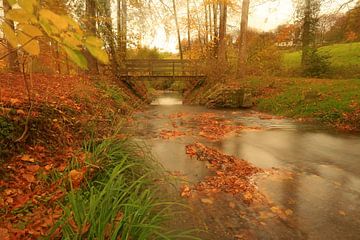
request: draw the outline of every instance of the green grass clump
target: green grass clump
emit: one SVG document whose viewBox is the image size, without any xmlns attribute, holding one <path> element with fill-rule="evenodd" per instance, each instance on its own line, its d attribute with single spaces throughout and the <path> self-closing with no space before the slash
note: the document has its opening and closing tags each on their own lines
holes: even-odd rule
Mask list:
<svg viewBox="0 0 360 240">
<path fill-rule="evenodd" d="M 69 192 L 63 205 L 64 215 L 60 221 L 55 225 L 54 230 L 60 227 L 62 239 L 124 239 L 178 239 L 179 235 L 183 239 L 192 237 L 182 234 L 178 235 L 171 231 L 167 231 L 162 227 L 169 213 L 168 208 L 175 203 L 162 202 L 156 197 L 159 189 L 154 183 L 153 178 L 160 175 L 158 171 L 146 160 L 146 154 L 137 146 L 126 141 L 110 138 L 100 142 L 90 141 L 84 146 L 88 156 L 86 163 L 90 166 L 98 170 L 88 180 L 86 187 L 79 190 L 73 190 Z"/>
</svg>

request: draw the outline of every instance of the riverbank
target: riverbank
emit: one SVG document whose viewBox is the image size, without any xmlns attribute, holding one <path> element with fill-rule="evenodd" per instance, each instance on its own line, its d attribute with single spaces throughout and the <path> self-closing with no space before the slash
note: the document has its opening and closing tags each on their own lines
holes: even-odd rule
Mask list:
<svg viewBox="0 0 360 240">
<path fill-rule="evenodd" d="M 225 84 L 204 84 L 186 93 L 185 98 L 186 103 L 205 105 L 209 105 L 213 100 L 210 96 L 215 92 L 214 88 L 218 89 L 222 88 L 227 89 L 245 89 L 245 92 L 251 92 L 255 109 L 264 112 L 275 115 L 297 119 L 303 121 L 313 121 L 343 130 L 352 131 L 360 131 L 360 79 L 316 79 L 294 78 L 273 78 L 250 77 L 243 80 L 232 81 Z M 232 94 L 230 97 L 222 96 L 225 99 L 233 99 Z M 219 94 L 222 95 L 224 91 Z"/>
<path fill-rule="evenodd" d="M 27 92 L 21 75 L 13 74 L 1 74 L 0 115 L 0 210 L 0 239 L 34 239 L 47 236 L 74 239 L 113 237 L 121 236 L 122 239 L 147 239 L 166 234 L 160 227 L 165 212 L 157 210 L 161 204 L 155 196 L 157 189 L 154 182 L 159 169 L 148 162 L 149 156 L 136 145 L 127 140 L 121 129 L 123 122 L 132 121 L 131 116 L 143 103 L 124 86 L 108 79 L 91 79 L 86 76 L 48 76 L 36 74 L 28 81 L 31 91 Z"/>
<path fill-rule="evenodd" d="M 346 79 L 342 80 L 326 79 L 285 78 L 249 78 L 242 84 L 247 88 L 251 89 L 254 97 L 256 107 L 258 110 L 273 114 L 289 117 L 302 120 L 312 120 L 344 130 L 353 131 L 360 131 L 360 79 Z"/>
</svg>

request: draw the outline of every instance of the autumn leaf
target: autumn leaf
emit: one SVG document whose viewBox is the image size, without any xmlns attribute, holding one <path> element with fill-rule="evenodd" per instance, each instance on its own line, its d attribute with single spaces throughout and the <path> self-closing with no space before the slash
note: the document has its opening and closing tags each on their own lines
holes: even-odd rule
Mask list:
<svg viewBox="0 0 360 240">
<path fill-rule="evenodd" d="M 23 178 L 25 179 L 30 183 L 34 183 L 36 180 L 35 176 L 31 174 L 23 174 Z"/>
<path fill-rule="evenodd" d="M 10 235 L 8 229 L 0 227 L 0 239 L 5 240 L 10 240 Z"/>
<path fill-rule="evenodd" d="M 69 177 L 71 181 L 72 185 L 74 188 L 78 188 L 80 185 L 84 177 L 84 173 L 81 171 L 75 170 L 71 170 L 69 174 Z"/>
<path fill-rule="evenodd" d="M 29 156 L 31 155 L 23 155 L 20 159 L 23 161 L 27 162 L 31 162 L 32 163 L 36 161 L 34 159 Z"/>
</svg>

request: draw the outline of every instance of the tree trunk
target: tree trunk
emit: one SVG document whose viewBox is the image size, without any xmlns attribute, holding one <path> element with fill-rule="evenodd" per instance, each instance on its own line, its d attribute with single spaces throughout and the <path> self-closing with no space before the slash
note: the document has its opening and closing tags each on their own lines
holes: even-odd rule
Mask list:
<svg viewBox="0 0 360 240">
<path fill-rule="evenodd" d="M 122 15 L 121 22 L 122 26 L 121 38 L 122 42 L 121 47 L 121 56 L 120 60 L 123 61 L 125 61 L 126 57 L 127 46 L 127 0 L 122 0 Z"/>
<path fill-rule="evenodd" d="M 247 35 L 248 21 L 249 9 L 250 1 L 248 0 L 243 0 L 242 5 L 241 26 L 240 32 L 239 47 L 238 64 L 237 69 L 237 73 L 238 77 L 244 77 L 246 73 L 245 68 L 246 57 L 247 43 Z"/>
<path fill-rule="evenodd" d="M 307 64 L 310 52 L 311 36 L 311 0 L 305 0 L 304 19 L 303 23 L 302 40 L 302 54 L 301 63 L 303 67 Z"/>
<path fill-rule="evenodd" d="M 14 51 L 14 49 L 10 44 L 11 43 L 7 43 L 7 48 L 9 52 L 13 51 L 15 52 L 10 53 L 8 56 L 8 69 L 12 72 L 16 72 L 20 70 L 18 62 L 18 56 L 17 51 Z M 7 1 L 8 0 L 3 0 L 4 16 L 11 8 L 11 7 Z M 6 19 L 5 22 L 7 24 L 14 30 L 14 22 L 10 20 Z"/>
<path fill-rule="evenodd" d="M 204 43 L 207 44 L 209 39 L 209 32 L 208 17 L 208 10 L 207 5 L 205 0 L 204 0 L 203 4 L 204 4 L 205 22 L 205 38 Z"/>
<path fill-rule="evenodd" d="M 87 32 L 91 35 L 97 36 L 96 35 L 96 4 L 95 0 L 86 0 L 86 11 L 87 19 L 86 23 Z M 97 61 L 87 50 L 84 55 L 85 55 L 88 61 L 88 72 L 91 73 L 98 73 L 98 70 Z"/>
<path fill-rule="evenodd" d="M 178 43 L 179 47 L 180 59 L 183 60 L 183 53 L 181 43 L 181 38 L 179 25 L 177 15 L 176 5 L 175 0 L 171 1 L 173 2 L 173 12 L 175 20 L 176 27 L 177 31 Z"/>
<path fill-rule="evenodd" d="M 122 36 L 121 38 L 122 30 L 122 23 L 121 16 L 122 18 L 121 4 L 122 0 L 117 0 L 117 39 L 116 37 L 117 46 L 120 53 L 120 49 L 122 49 L 121 45 L 122 43 Z"/>
<path fill-rule="evenodd" d="M 190 6 L 189 1 L 191 0 L 187 0 L 187 27 L 188 43 L 188 50 L 191 50 L 191 41 L 190 26 L 190 8 L 189 4 Z"/>
<path fill-rule="evenodd" d="M 211 12 L 212 13 L 211 9 L 211 5 L 209 4 L 208 4 L 208 10 L 209 16 L 208 14 L 209 20 L 208 18 L 209 25 L 210 41 L 214 40 L 213 39 L 213 35 L 212 22 L 212 16 Z"/>
<path fill-rule="evenodd" d="M 225 62 L 226 60 L 226 33 L 227 15 L 227 5 L 225 2 L 221 2 L 220 5 L 220 13 L 219 40 L 218 53 L 218 57 L 220 61 Z"/>
<path fill-rule="evenodd" d="M 217 24 L 218 20 L 216 19 L 218 19 L 217 15 L 218 7 L 216 3 L 213 3 L 213 22 L 214 34 L 214 38 L 217 39 L 218 37 L 218 28 Z"/>
</svg>

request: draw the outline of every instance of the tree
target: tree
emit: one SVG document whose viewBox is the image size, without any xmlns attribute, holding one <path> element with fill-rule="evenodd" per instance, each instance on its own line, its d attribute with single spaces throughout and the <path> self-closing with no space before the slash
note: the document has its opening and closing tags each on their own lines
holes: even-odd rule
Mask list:
<svg viewBox="0 0 360 240">
<path fill-rule="evenodd" d="M 220 14 L 219 33 L 219 37 L 218 55 L 218 59 L 224 62 L 226 61 L 226 33 L 227 13 L 227 3 L 226 1 L 222 1 L 219 3 L 220 9 Z"/>
<path fill-rule="evenodd" d="M 310 57 L 316 48 L 316 32 L 319 19 L 320 5 L 320 0 L 305 0 L 305 5 L 303 6 L 300 4 L 299 12 L 302 20 L 302 55 L 301 62 L 304 69 L 311 61 Z"/>
<path fill-rule="evenodd" d="M 95 37 L 97 32 L 96 23 L 96 1 L 94 0 L 86 0 L 86 17 L 87 15 L 86 24 L 86 28 L 89 35 L 94 35 Z M 87 59 L 89 67 L 89 72 L 94 73 L 98 73 L 99 71 L 97 61 L 88 51 L 87 52 L 86 50 L 85 55 Z"/>
<path fill-rule="evenodd" d="M 179 26 L 177 14 L 177 9 L 175 0 L 172 0 L 173 6 L 173 14 L 175 21 L 177 34 L 178 42 L 180 57 L 181 61 L 183 58 L 183 54 L 181 42 L 180 28 Z"/>
<path fill-rule="evenodd" d="M 119 57 L 121 62 L 125 61 L 126 57 L 127 43 L 127 0 L 117 0 L 117 44 L 119 52 Z M 111 20 L 111 15 L 110 18 Z"/>
<path fill-rule="evenodd" d="M 187 2 L 186 1 L 187 5 L 187 36 L 188 34 L 187 38 L 188 36 L 187 42 L 188 46 L 188 50 L 191 50 L 191 38 L 190 29 L 191 31 L 190 22 L 190 6 L 189 1 L 191 0 L 186 0 Z"/>
<path fill-rule="evenodd" d="M 245 66 L 246 56 L 247 42 L 246 38 L 247 34 L 248 22 L 249 9 L 250 1 L 248 0 L 243 0 L 242 5 L 241 25 L 240 33 L 239 50 L 238 60 L 237 73 L 238 76 L 241 77 L 245 76 Z"/>
</svg>

